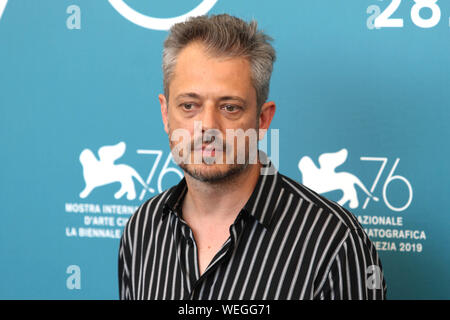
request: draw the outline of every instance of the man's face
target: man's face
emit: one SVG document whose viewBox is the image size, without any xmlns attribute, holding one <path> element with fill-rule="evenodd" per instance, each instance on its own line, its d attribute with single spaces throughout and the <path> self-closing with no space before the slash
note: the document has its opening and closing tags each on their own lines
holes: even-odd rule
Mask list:
<svg viewBox="0 0 450 320">
<path fill-rule="evenodd" d="M 257 130 L 259 123 L 257 112 L 256 92 L 252 84 L 250 64 L 248 60 L 242 57 L 232 58 L 214 57 L 206 53 L 202 43 L 192 43 L 180 52 L 169 87 L 169 101 L 163 95 L 159 96 L 162 114 L 166 132 L 169 134 L 170 146 L 172 150 L 178 143 L 189 144 L 190 159 L 189 163 L 179 163 L 183 170 L 196 179 L 209 182 L 221 180 L 233 174 L 241 171 L 246 167 L 246 163 L 237 163 L 237 143 L 226 144 L 226 129 Z M 201 133 L 214 128 L 220 134 L 222 141 L 206 141 L 205 137 L 194 135 L 194 123 L 201 126 Z M 172 134 L 178 129 L 183 129 L 190 133 L 190 141 L 171 141 Z M 203 159 L 210 157 L 221 158 L 220 163 L 213 163 L 202 161 L 193 161 L 199 157 Z M 233 159 L 232 163 L 227 163 L 226 154 Z M 222 147 L 215 150 L 213 145 Z M 248 145 L 244 153 L 248 154 Z M 199 126 L 195 131 L 199 133 Z"/>
</svg>

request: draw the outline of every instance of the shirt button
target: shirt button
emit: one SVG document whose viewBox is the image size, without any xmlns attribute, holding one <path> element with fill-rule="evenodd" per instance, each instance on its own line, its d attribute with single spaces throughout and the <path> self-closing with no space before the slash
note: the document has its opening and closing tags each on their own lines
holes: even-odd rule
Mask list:
<svg viewBox="0 0 450 320">
<path fill-rule="evenodd" d="M 192 246 L 193 244 L 193 240 L 190 238 L 186 238 L 186 241 L 189 246 Z"/>
</svg>

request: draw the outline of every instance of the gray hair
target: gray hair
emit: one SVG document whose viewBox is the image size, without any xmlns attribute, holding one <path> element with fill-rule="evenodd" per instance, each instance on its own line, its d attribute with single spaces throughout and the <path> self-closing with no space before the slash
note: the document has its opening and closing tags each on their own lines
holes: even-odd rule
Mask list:
<svg viewBox="0 0 450 320">
<path fill-rule="evenodd" d="M 200 41 L 206 48 L 207 52 L 220 57 L 243 57 L 247 58 L 251 66 L 251 76 L 253 85 L 256 91 L 258 114 L 263 103 L 267 100 L 269 92 L 269 84 L 274 62 L 276 58 L 275 50 L 269 42 L 273 39 L 261 31 L 257 29 L 257 22 L 253 20 L 249 23 L 227 14 L 221 14 L 219 15 L 203 16 L 193 17 L 184 22 L 173 25 L 167 38 L 164 43 L 163 56 L 163 77 L 164 93 L 167 99 L 169 95 L 169 86 L 174 70 L 178 55 L 183 48 L 195 41 Z"/>
</svg>

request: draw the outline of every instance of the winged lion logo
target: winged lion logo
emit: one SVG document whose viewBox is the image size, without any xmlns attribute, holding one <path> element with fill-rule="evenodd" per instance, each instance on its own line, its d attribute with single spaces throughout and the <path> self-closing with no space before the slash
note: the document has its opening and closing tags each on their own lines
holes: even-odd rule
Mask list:
<svg viewBox="0 0 450 320">
<path fill-rule="evenodd" d="M 302 174 L 303 179 L 302 183 L 306 186 L 319 193 L 323 193 L 336 190 L 340 190 L 344 193 L 342 197 L 337 203 L 342 206 L 348 202 L 349 202 L 349 207 L 353 209 L 357 208 L 359 204 L 357 193 L 355 186 L 360 187 L 368 197 L 372 198 L 375 202 L 380 200 L 371 194 L 357 176 L 354 175 L 348 172 L 335 172 L 336 168 L 343 164 L 347 160 L 348 153 L 347 149 L 344 148 L 339 151 L 332 153 L 325 153 L 319 156 L 318 160 L 320 167 L 318 168 L 311 158 L 307 156 L 302 157 L 298 163 L 298 167 Z"/>
<path fill-rule="evenodd" d="M 122 187 L 113 195 L 117 200 L 126 194 L 128 200 L 134 200 L 136 197 L 136 193 L 133 178 L 137 180 L 141 185 L 152 193 L 154 193 L 153 189 L 148 187 L 136 170 L 130 166 L 125 164 L 115 164 L 116 160 L 124 155 L 126 148 L 125 142 L 119 142 L 118 144 L 99 148 L 98 153 L 99 159 L 97 159 L 93 152 L 89 149 L 84 149 L 81 153 L 79 157 L 80 162 L 83 168 L 83 174 L 86 186 L 80 194 L 80 198 L 85 198 L 96 188 L 112 183 L 119 182 Z"/>
</svg>

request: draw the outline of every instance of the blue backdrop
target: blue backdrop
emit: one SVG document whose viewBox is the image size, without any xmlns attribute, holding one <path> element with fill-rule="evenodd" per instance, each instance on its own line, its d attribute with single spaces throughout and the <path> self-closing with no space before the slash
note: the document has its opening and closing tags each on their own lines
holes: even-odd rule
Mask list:
<svg viewBox="0 0 450 320">
<path fill-rule="evenodd" d="M 260 27 L 273 37 L 278 57 L 272 77 L 270 99 L 277 103 L 277 111 L 271 127 L 279 130 L 279 171 L 301 182 L 308 175 L 308 185 L 351 210 L 359 219 L 379 250 L 391 299 L 450 299 L 450 293 L 450 226 L 446 201 L 449 195 L 450 119 L 450 1 L 415 0 L 287 1 L 249 0 L 184 1 L 102 0 L 0 0 L 0 135 L 1 139 L 0 178 L 1 219 L 0 226 L 0 299 L 118 299 L 117 266 L 119 238 L 124 224 L 139 203 L 179 181 L 181 172 L 169 156 L 168 140 L 163 128 L 157 95 L 162 92 L 161 49 L 167 32 L 164 28 L 173 21 L 168 19 L 194 13 L 229 13 L 248 20 L 255 18 Z M 100 148 L 115 145 L 121 148 L 114 166 L 108 169 L 111 180 L 92 181 L 91 176 L 83 171 L 88 164 L 79 159 L 82 152 L 98 157 Z M 314 178 L 329 159 L 341 155 L 341 165 L 329 171 L 328 178 L 323 184 Z M 83 194 L 87 182 L 93 189 Z"/>
</svg>

